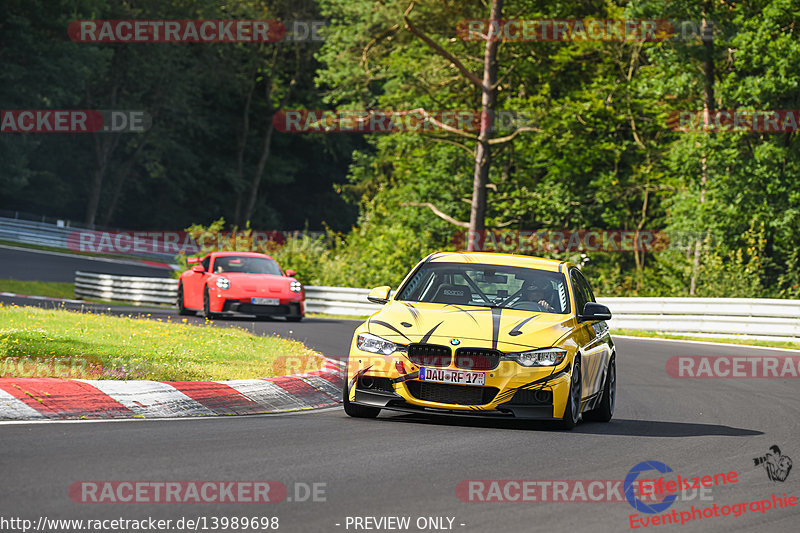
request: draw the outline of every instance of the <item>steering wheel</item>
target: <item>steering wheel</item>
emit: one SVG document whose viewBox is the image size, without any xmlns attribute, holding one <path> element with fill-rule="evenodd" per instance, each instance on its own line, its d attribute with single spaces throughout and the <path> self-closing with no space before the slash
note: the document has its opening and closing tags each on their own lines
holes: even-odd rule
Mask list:
<svg viewBox="0 0 800 533">
<path fill-rule="evenodd" d="M 513 309 L 530 311 L 541 312 L 546 312 L 546 309 L 542 305 L 537 302 L 527 301 L 521 301 L 516 303 L 513 307 Z"/>
</svg>

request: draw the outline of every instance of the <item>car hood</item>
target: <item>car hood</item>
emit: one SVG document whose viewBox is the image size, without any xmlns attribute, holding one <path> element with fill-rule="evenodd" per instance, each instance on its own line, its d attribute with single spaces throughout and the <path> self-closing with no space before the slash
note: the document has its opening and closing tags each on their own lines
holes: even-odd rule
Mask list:
<svg viewBox="0 0 800 533">
<path fill-rule="evenodd" d="M 494 348 L 506 353 L 524 349 L 552 346 L 574 326 L 574 316 L 561 314 L 541 313 L 509 309 L 418 302 L 390 301 L 377 313 L 368 319 L 366 325 L 368 332 L 401 344 L 424 343 L 449 345 L 452 339 L 458 339 L 462 347 Z"/>
</svg>

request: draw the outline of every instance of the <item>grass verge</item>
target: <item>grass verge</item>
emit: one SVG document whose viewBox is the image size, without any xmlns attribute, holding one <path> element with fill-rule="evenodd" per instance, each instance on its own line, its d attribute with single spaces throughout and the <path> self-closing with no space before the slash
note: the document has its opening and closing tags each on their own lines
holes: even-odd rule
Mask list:
<svg viewBox="0 0 800 533">
<path fill-rule="evenodd" d="M 52 377 L 98 379 L 143 379 L 172 381 L 193 380 L 217 380 L 261 378 L 320 369 L 324 359 L 299 342 L 275 337 L 259 337 L 237 327 L 221 328 L 208 324 L 200 326 L 162 321 L 27 307 L 0 305 L 0 377 Z"/>
<path fill-rule="evenodd" d="M 700 341 L 727 344 L 781 348 L 797 350 L 800 350 L 800 342 L 778 341 L 771 341 L 742 338 L 726 338 L 695 336 L 671 334 L 653 331 L 634 330 L 626 329 L 615 329 L 611 331 L 611 335 L 621 335 L 642 337 Z"/>
<path fill-rule="evenodd" d="M 26 295 L 50 297 L 66 299 L 70 299 L 74 298 L 74 283 L 58 282 L 22 281 L 10 279 L 0 279 L 0 292 L 8 292 Z"/>
</svg>

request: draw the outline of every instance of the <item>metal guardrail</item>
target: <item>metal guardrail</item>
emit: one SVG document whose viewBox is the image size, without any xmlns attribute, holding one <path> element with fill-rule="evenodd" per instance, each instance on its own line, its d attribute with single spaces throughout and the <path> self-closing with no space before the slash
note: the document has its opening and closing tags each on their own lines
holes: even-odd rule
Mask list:
<svg viewBox="0 0 800 533">
<path fill-rule="evenodd" d="M 75 276 L 74 291 L 76 298 L 86 298 L 129 303 L 136 305 L 150 305 L 154 304 L 169 305 L 175 305 L 177 298 L 177 280 L 166 278 L 157 278 L 130 276 L 117 276 L 105 274 L 76 271 Z"/>
<path fill-rule="evenodd" d="M 719 298 L 633 298 L 599 298 L 598 301 L 611 309 L 613 317 L 609 324 L 610 329 L 630 329 L 685 334 L 696 336 L 740 337 L 758 339 L 800 341 L 800 300 Z M 76 272 L 75 285 L 75 296 L 139 304 L 175 304 L 178 283 L 174 280 Z M 353 316 L 366 316 L 378 311 L 382 306 L 367 301 L 368 289 L 316 286 L 305 286 L 306 312 Z"/>
<path fill-rule="evenodd" d="M 68 242 L 68 237 L 78 231 L 89 231 L 85 228 L 67 225 L 61 225 L 44 222 L 4 217 L 0 217 L 0 240 L 26 244 L 64 249 L 70 249 Z M 176 254 L 151 252 L 131 255 L 131 258 L 140 257 L 149 258 L 169 263 L 174 263 Z"/>
<path fill-rule="evenodd" d="M 331 314 L 335 315 L 362 316 L 370 315 L 381 309 L 381 305 L 372 303 L 367 300 L 368 289 L 316 286 L 305 286 L 306 312 Z"/>
<path fill-rule="evenodd" d="M 645 330 L 695 335 L 699 336 L 740 337 L 767 340 L 781 340 L 800 341 L 800 300 L 721 298 L 598 298 L 599 302 L 609 307 L 612 312 L 612 320 L 608 322 L 611 329 Z"/>
</svg>

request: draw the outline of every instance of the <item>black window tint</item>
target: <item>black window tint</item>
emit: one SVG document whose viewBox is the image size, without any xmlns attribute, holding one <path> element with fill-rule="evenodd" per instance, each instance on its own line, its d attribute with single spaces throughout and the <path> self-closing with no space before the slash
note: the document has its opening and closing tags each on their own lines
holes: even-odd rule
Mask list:
<svg viewBox="0 0 800 533">
<path fill-rule="evenodd" d="M 201 261 L 201 264 L 206 272 L 210 271 L 209 270 L 210 265 L 210 261 L 211 257 L 209 256 L 207 257 Z"/>
<path fill-rule="evenodd" d="M 576 270 L 575 272 L 578 278 L 579 282 L 585 294 L 586 300 L 588 302 L 596 302 L 594 295 L 588 282 L 581 272 Z"/>
<path fill-rule="evenodd" d="M 580 274 L 576 270 L 572 270 L 571 277 L 576 306 L 576 313 L 581 314 L 585 305 L 587 301 L 587 297 L 585 291 L 580 281 Z"/>
</svg>

